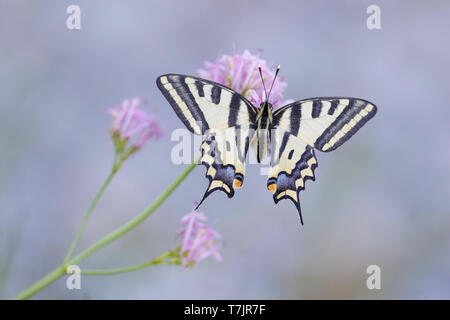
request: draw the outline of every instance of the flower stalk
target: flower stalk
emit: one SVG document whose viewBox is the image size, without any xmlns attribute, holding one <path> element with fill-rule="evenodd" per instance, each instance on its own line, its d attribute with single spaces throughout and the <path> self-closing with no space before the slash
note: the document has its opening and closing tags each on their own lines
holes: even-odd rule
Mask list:
<svg viewBox="0 0 450 320">
<path fill-rule="evenodd" d="M 171 264 L 180 265 L 181 261 L 179 253 L 181 246 L 175 249 L 164 253 L 159 256 L 151 261 L 129 267 L 115 269 L 103 270 L 82 270 L 80 274 L 89 275 L 111 275 L 125 273 L 135 271 L 152 266 L 162 264 L 170 265 Z"/>
<path fill-rule="evenodd" d="M 149 216 L 167 199 L 192 171 L 196 166 L 200 159 L 200 155 L 186 168 L 153 203 L 132 219 L 123 225 L 96 242 L 76 256 L 68 261 L 67 265 L 74 265 L 79 263 L 95 252 L 126 234 L 135 228 Z M 27 299 L 29 298 L 58 279 L 66 273 L 66 265 L 62 264 L 47 275 L 37 282 L 19 294 L 13 299 Z"/>
<path fill-rule="evenodd" d="M 81 226 L 76 235 L 66 256 L 63 262 L 63 266 L 67 267 L 68 262 L 72 256 L 78 244 L 85 229 L 87 223 L 92 213 L 96 207 L 99 200 L 117 172 L 119 168 L 116 168 L 116 164 L 115 162 L 113 168 L 105 181 L 96 195 L 87 212 L 82 222 Z"/>
</svg>

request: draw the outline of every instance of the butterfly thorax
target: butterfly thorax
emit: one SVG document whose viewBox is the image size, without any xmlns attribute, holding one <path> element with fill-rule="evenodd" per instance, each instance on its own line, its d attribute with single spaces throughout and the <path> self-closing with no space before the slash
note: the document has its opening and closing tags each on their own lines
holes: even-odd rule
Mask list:
<svg viewBox="0 0 450 320">
<path fill-rule="evenodd" d="M 257 162 L 260 163 L 264 158 L 267 153 L 268 142 L 270 131 L 269 129 L 272 122 L 272 105 L 268 101 L 264 101 L 266 102 L 261 103 L 260 108 L 257 114 L 256 121 L 256 152 Z"/>
</svg>

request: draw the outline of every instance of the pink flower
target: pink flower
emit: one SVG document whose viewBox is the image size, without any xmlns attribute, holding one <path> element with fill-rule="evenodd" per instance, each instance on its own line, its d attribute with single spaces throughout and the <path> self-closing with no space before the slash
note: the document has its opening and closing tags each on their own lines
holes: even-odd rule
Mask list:
<svg viewBox="0 0 450 320">
<path fill-rule="evenodd" d="M 231 56 L 225 55 L 218 59 L 212 62 L 205 62 L 204 69 L 198 70 L 199 75 L 204 78 L 214 81 L 227 86 L 235 90 L 243 95 L 247 98 L 257 107 L 259 107 L 264 93 L 264 88 L 258 70 L 258 65 L 261 65 L 263 78 L 268 91 L 276 73 L 269 69 L 265 60 L 259 58 L 259 56 L 252 55 L 247 49 L 241 54 L 236 54 Z M 280 76 L 276 78 L 272 91 L 269 98 L 269 102 L 275 106 L 279 106 L 283 98 L 283 92 L 287 85 Z"/>
<path fill-rule="evenodd" d="M 132 148 L 139 149 L 152 137 L 158 138 L 163 136 L 163 132 L 156 120 L 156 115 L 154 114 L 149 115 L 143 111 L 139 109 L 140 99 L 135 98 L 131 101 L 125 99 L 122 104 L 113 109 L 109 110 L 109 112 L 113 117 L 113 122 L 110 128 L 110 132 L 113 138 L 118 137 L 120 141 L 128 142 L 131 138 L 134 140 Z"/>
<path fill-rule="evenodd" d="M 218 250 L 222 247 L 222 238 L 216 231 L 206 224 L 207 219 L 203 213 L 194 211 L 184 216 L 181 220 L 182 229 L 178 234 L 182 241 L 180 252 L 181 254 L 182 264 L 184 267 L 197 265 L 196 264 L 200 261 L 212 255 L 217 260 L 221 262 L 222 258 Z"/>
</svg>

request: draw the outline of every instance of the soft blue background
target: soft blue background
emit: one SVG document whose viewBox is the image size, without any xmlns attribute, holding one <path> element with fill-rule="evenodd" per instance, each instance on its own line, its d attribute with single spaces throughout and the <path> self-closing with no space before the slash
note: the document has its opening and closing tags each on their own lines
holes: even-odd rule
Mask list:
<svg viewBox="0 0 450 320">
<path fill-rule="evenodd" d="M 334 153 L 318 153 L 317 179 L 301 195 L 305 226 L 301 228 L 294 205 L 286 200 L 275 206 L 257 165 L 248 166 L 245 184 L 231 201 L 222 193 L 213 194 L 201 208 L 226 240 L 222 264 L 211 259 L 182 273 L 178 267 L 156 267 L 118 276 L 83 277 L 81 291 L 68 291 L 62 278 L 34 298 L 97 299 L 233 298 L 292 299 L 315 298 L 450 298 L 450 129 L 449 51 L 450 5 L 443 1 L 83 1 L 1 1 L 0 6 L 0 262 L 4 298 L 11 297 L 60 264 L 88 206 L 109 170 L 114 152 L 107 133 L 111 118 L 104 112 L 124 99 L 139 96 L 148 100 L 150 109 L 156 108 L 168 138 L 151 142 L 127 163 L 107 191 L 89 224 L 80 246 L 84 248 L 146 207 L 184 168 L 170 162 L 170 134 L 181 123 L 155 86 L 156 76 L 170 72 L 194 74 L 204 61 L 246 49 L 264 49 L 262 56 L 272 66 L 280 64 L 287 84 L 286 98 L 298 99 L 316 96 L 345 95 L 361 97 L 377 103 L 379 113 L 356 136 Z M 179 220 L 203 194 L 207 184 L 202 166 L 195 170 L 160 209 L 136 230 L 84 261 L 80 267 L 93 268 L 122 267 L 145 261 L 178 244 L 175 236 Z M 77 3 L 82 9 L 82 30 L 72 32 L 65 27 L 66 7 Z M 366 268 L 373 263 L 382 269 L 382 291 L 366 289 Z M 382 30 L 366 29 L 366 7 L 372 3 L 381 6 Z"/>
</svg>

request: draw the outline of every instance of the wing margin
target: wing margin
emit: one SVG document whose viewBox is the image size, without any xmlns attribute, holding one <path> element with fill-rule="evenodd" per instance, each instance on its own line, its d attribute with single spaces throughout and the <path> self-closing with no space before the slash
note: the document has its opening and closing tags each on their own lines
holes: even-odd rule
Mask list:
<svg viewBox="0 0 450 320">
<path fill-rule="evenodd" d="M 275 128 L 279 126 L 310 145 L 321 151 L 328 152 L 336 149 L 356 133 L 362 126 L 376 114 L 378 108 L 372 103 L 363 99 L 347 97 L 316 97 L 297 101 L 281 108 L 274 112 L 272 126 Z"/>
</svg>

